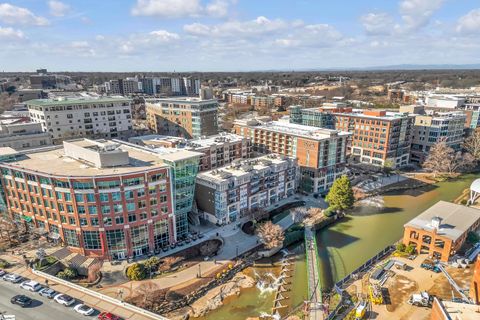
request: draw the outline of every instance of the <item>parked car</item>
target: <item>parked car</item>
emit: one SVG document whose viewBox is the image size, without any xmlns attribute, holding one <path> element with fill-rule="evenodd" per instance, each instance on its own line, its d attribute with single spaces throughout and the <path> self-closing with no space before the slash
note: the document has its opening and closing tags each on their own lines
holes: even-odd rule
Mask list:
<svg viewBox="0 0 480 320">
<path fill-rule="evenodd" d="M 19 275 L 15 274 L 8 274 L 3 276 L 3 280 L 8 281 L 14 283 L 18 283 L 24 279 Z"/>
<path fill-rule="evenodd" d="M 0 270 L 0 277 L 2 277 L 7 274 L 7 272 L 1 269 Z"/>
<path fill-rule="evenodd" d="M 22 307 L 26 307 L 31 305 L 33 300 L 27 296 L 23 295 L 17 295 L 13 297 L 12 297 L 10 301 L 13 305 L 14 304 L 18 305 Z"/>
<path fill-rule="evenodd" d="M 98 319 L 101 320 L 123 320 L 123 319 L 111 313 L 107 312 L 103 312 L 99 314 Z"/>
<path fill-rule="evenodd" d="M 40 295 L 49 299 L 53 299 L 58 293 L 54 290 L 50 288 L 44 288 L 39 291 L 39 295 Z"/>
<path fill-rule="evenodd" d="M 32 280 L 29 280 L 22 282 L 20 285 L 21 288 L 33 292 L 39 291 L 43 287 L 37 282 Z"/>
<path fill-rule="evenodd" d="M 59 294 L 55 296 L 54 299 L 56 302 L 65 306 L 70 306 L 74 304 L 75 303 L 75 299 L 72 297 L 65 294 Z"/>
<path fill-rule="evenodd" d="M 75 311 L 83 315 L 88 316 L 92 315 L 95 311 L 95 310 L 87 305 L 83 304 L 79 304 L 74 307 L 74 309 Z"/>
</svg>

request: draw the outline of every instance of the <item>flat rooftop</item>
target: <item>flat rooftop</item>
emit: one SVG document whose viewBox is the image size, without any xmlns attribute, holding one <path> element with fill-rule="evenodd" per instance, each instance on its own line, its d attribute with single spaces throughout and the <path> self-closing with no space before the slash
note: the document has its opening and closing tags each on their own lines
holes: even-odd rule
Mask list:
<svg viewBox="0 0 480 320">
<path fill-rule="evenodd" d="M 220 145 L 226 143 L 230 143 L 239 142 L 245 139 L 244 137 L 231 133 L 220 133 L 220 134 L 204 137 L 193 139 L 187 139 L 173 136 L 159 135 L 147 135 L 143 136 L 133 137 L 129 139 L 132 142 L 141 142 L 147 146 L 152 146 L 159 145 L 163 142 L 164 143 L 177 143 L 174 148 L 183 148 L 189 150 L 194 150 L 198 148 L 202 148 L 209 147 L 215 145 Z"/>
<path fill-rule="evenodd" d="M 262 129 L 268 131 L 287 134 L 292 135 L 299 137 L 317 140 L 323 140 L 331 138 L 337 136 L 347 136 L 352 135 L 347 132 L 310 126 L 295 124 L 289 122 L 283 121 L 268 121 L 266 122 L 254 120 L 238 120 L 234 122 L 240 125 L 249 127 Z"/>
<path fill-rule="evenodd" d="M 480 306 L 471 304 L 461 303 L 457 303 L 449 301 L 444 300 L 439 303 L 444 312 L 453 320 L 478 320 L 480 317 Z"/>
<path fill-rule="evenodd" d="M 104 167 L 100 168 L 89 162 L 74 159 L 66 155 L 63 146 L 58 146 L 33 149 L 24 152 L 20 152 L 21 156 L 17 157 L 16 161 L 7 162 L 10 166 L 56 176 L 83 177 L 114 175 L 140 172 L 162 167 L 166 167 L 164 160 L 175 161 L 195 157 L 199 155 L 197 153 L 185 150 L 178 151 L 172 148 L 170 153 L 156 153 L 140 147 L 115 140 L 106 142 L 117 145 L 117 150 L 128 152 L 128 164 L 111 167 Z M 95 148 L 91 140 L 85 139 L 67 141 L 77 146 L 84 148 Z"/>
<path fill-rule="evenodd" d="M 148 99 L 147 101 L 154 104 L 156 103 L 167 102 L 174 103 L 172 102 L 187 103 L 218 103 L 217 99 L 202 99 L 198 97 L 170 97 L 166 98 L 162 98 Z"/>
<path fill-rule="evenodd" d="M 437 230 L 437 234 L 456 241 L 461 236 L 476 222 L 480 219 L 480 210 L 444 201 L 440 201 L 404 225 L 406 227 L 410 227 L 431 232 L 433 231 L 432 223 L 432 219 L 436 217 L 441 218 L 441 222 L 439 230 Z"/>
<path fill-rule="evenodd" d="M 26 104 L 30 106 L 32 105 L 37 106 L 65 105 L 78 104 L 103 103 L 111 103 L 126 102 L 130 102 L 131 99 L 123 97 L 92 97 L 67 97 L 48 99 L 36 99 L 27 101 Z"/>
<path fill-rule="evenodd" d="M 262 170 L 268 167 L 272 164 L 281 164 L 293 159 L 285 156 L 273 154 L 269 154 L 264 156 L 255 158 L 238 161 L 224 167 L 208 171 L 201 172 L 197 175 L 197 179 L 212 181 L 219 183 L 223 181 L 232 177 L 240 177 L 246 175 L 250 172 L 254 170 Z"/>
</svg>

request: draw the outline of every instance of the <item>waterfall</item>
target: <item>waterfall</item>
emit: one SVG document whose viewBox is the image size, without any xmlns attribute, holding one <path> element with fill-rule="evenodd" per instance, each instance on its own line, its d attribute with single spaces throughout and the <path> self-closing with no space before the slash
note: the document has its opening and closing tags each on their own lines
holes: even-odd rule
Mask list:
<svg viewBox="0 0 480 320">
<path fill-rule="evenodd" d="M 263 294 L 275 292 L 279 288 L 281 281 L 284 277 L 285 276 L 280 276 L 276 277 L 273 273 L 270 272 L 266 273 L 262 276 L 260 275 L 255 271 L 254 273 L 256 278 L 258 279 L 257 282 L 256 287 L 260 290 L 260 294 L 263 295 Z"/>
</svg>

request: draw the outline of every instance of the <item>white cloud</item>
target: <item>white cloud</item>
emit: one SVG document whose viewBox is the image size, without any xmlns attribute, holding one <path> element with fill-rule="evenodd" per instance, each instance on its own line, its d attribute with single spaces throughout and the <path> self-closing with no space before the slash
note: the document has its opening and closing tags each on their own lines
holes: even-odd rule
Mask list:
<svg viewBox="0 0 480 320">
<path fill-rule="evenodd" d="M 8 27 L 4 28 L 0 26 L 0 39 L 17 40 L 24 39 L 25 37 L 24 33 L 22 31 L 18 30 Z"/>
<path fill-rule="evenodd" d="M 137 0 L 136 4 L 132 10 L 132 14 L 136 16 L 156 16 L 168 18 L 174 18 L 191 16 L 195 16 L 199 14 L 202 8 L 199 0 Z"/>
<path fill-rule="evenodd" d="M 333 27 L 327 24 L 316 24 L 314 25 L 308 25 L 296 29 L 285 37 L 275 40 L 275 44 L 284 47 L 301 47 L 322 48 L 337 45 L 341 45 L 343 38 L 341 33 Z"/>
<path fill-rule="evenodd" d="M 372 35 L 384 35 L 389 34 L 393 31 L 393 27 L 394 23 L 393 18 L 387 13 L 381 12 L 379 13 L 369 13 L 361 17 L 360 20 L 367 34 Z"/>
<path fill-rule="evenodd" d="M 271 34 L 287 28 L 292 25 L 280 19 L 271 20 L 263 16 L 260 16 L 253 20 L 243 21 L 229 21 L 220 24 L 209 26 L 198 23 L 189 24 L 184 26 L 184 31 L 193 36 L 204 36 L 208 35 L 212 37 L 224 38 L 237 37 L 252 37 L 267 34 Z"/>
<path fill-rule="evenodd" d="M 402 0 L 400 3 L 400 13 L 405 24 L 405 28 L 408 30 L 417 30 L 425 26 L 429 23 L 432 16 L 438 9 L 440 9 L 444 2 L 444 0 Z"/>
<path fill-rule="evenodd" d="M 0 3 L 0 21 L 1 21 L 7 24 L 14 24 L 31 25 L 44 26 L 49 24 L 49 22 L 46 18 L 37 16 L 33 14 L 30 10 L 12 5 L 8 3 Z"/>
<path fill-rule="evenodd" d="M 66 15 L 70 10 L 70 6 L 60 1 L 56 0 L 51 0 L 47 2 L 50 10 L 50 14 L 53 16 L 58 17 L 62 17 Z"/>
<path fill-rule="evenodd" d="M 207 14 L 211 16 L 222 17 L 227 16 L 229 8 L 231 4 L 231 1 L 225 0 L 213 0 L 211 3 L 207 4 L 206 9 Z"/>
<path fill-rule="evenodd" d="M 176 40 L 180 38 L 178 34 L 174 33 L 171 33 L 165 30 L 156 30 L 158 31 L 154 31 L 150 32 L 150 35 L 154 36 L 156 39 L 161 41 L 168 42 L 174 40 Z"/>
<path fill-rule="evenodd" d="M 458 20 L 456 31 L 460 33 L 480 33 L 480 8 L 472 10 Z"/>
<path fill-rule="evenodd" d="M 130 12 L 135 16 L 155 16 L 165 18 L 197 17 L 201 16 L 222 17 L 227 16 L 230 6 L 237 1 L 235 0 L 212 0 L 204 6 L 199 0 L 136 0 L 136 3 Z"/>
</svg>

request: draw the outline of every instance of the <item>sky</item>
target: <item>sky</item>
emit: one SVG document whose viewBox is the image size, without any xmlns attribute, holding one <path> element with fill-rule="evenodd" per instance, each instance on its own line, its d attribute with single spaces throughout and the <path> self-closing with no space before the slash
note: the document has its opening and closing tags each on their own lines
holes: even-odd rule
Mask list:
<svg viewBox="0 0 480 320">
<path fill-rule="evenodd" d="M 337 68 L 359 68 L 408 64 L 480 64 L 480 0 L 216 0 L 11 0 L 7 2 L 0 1 L 0 71 L 33 71 L 39 68 L 46 68 L 52 71 L 153 71 L 162 72 L 185 71 L 224 71 L 291 70 Z"/>
</svg>

